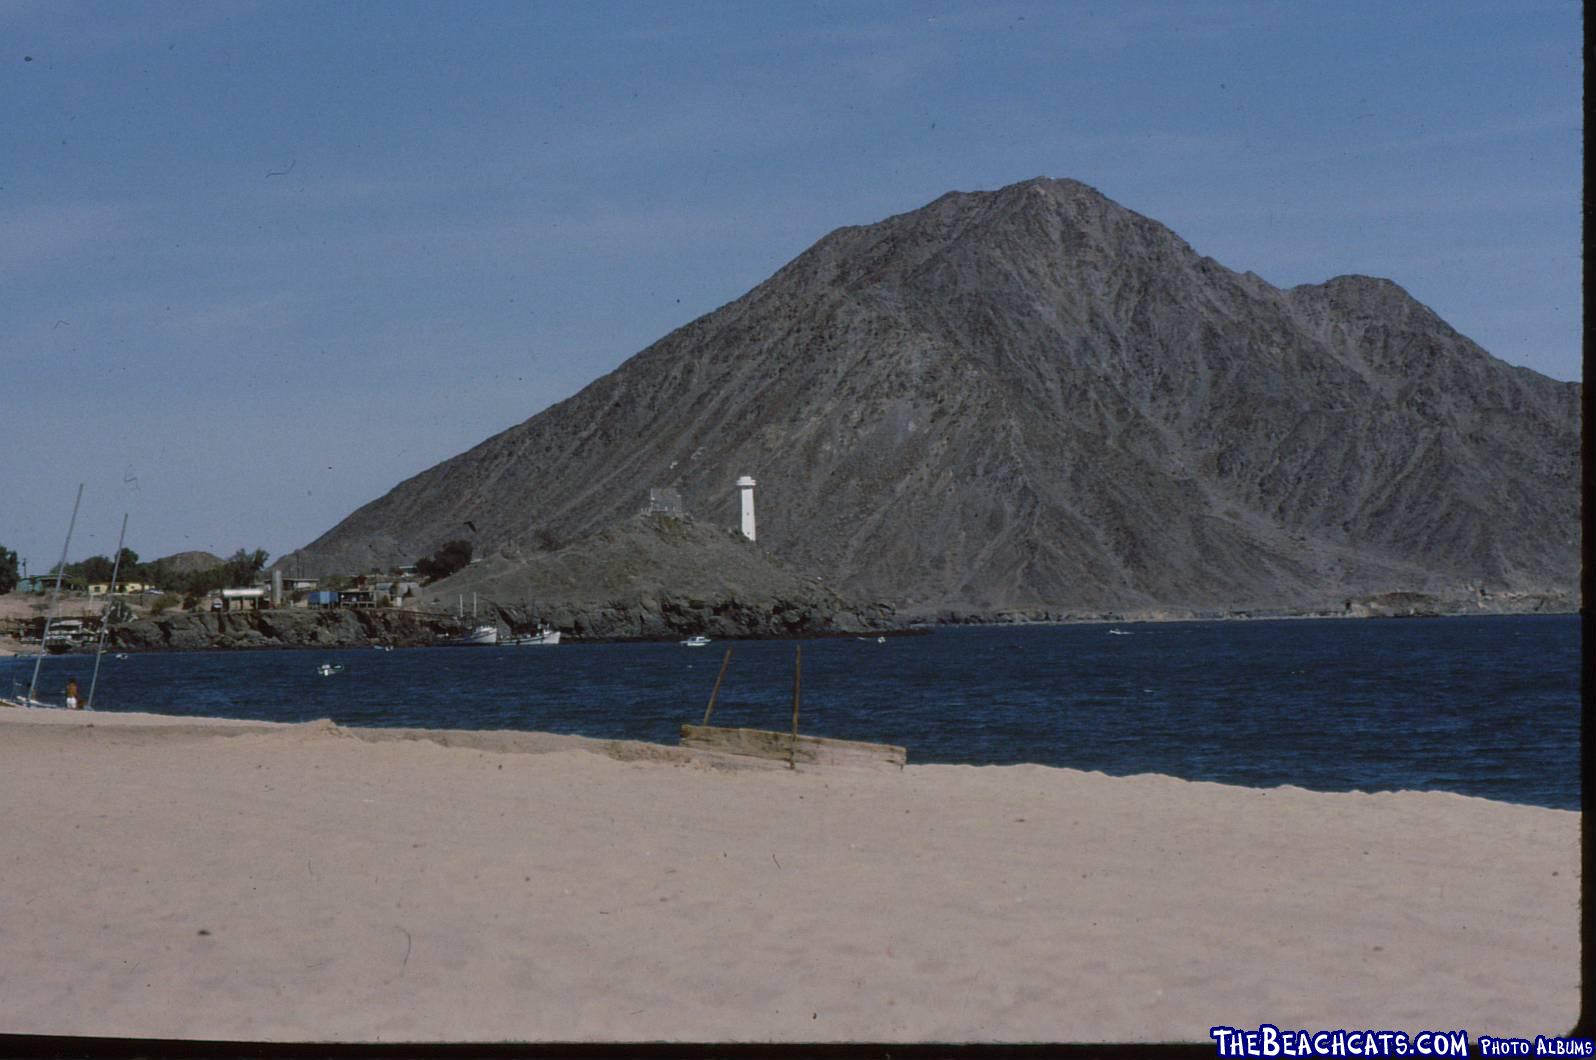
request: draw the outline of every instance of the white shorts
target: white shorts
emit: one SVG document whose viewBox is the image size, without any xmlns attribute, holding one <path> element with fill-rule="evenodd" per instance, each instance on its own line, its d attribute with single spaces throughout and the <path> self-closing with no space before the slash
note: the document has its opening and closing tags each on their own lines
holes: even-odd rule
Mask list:
<svg viewBox="0 0 1596 1060">
<path fill-rule="evenodd" d="M 78 699 L 75 697 L 66 697 L 66 703 L 67 709 L 79 709 Z"/>
</svg>

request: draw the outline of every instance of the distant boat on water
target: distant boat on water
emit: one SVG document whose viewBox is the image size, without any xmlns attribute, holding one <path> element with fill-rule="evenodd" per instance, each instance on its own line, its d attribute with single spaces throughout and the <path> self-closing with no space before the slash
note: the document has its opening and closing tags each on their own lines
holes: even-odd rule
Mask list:
<svg viewBox="0 0 1596 1060">
<path fill-rule="evenodd" d="M 682 646 L 695 648 L 708 646 L 711 642 L 711 639 L 703 635 L 696 635 L 679 642 Z"/>
<path fill-rule="evenodd" d="M 513 636 L 502 642 L 508 645 L 517 646 L 551 646 L 560 644 L 561 631 L 542 626 L 537 633 Z"/>
<path fill-rule="evenodd" d="M 484 624 L 475 627 L 468 632 L 457 636 L 444 639 L 442 643 L 448 646 L 493 646 L 499 644 L 499 632 L 496 625 Z"/>
</svg>

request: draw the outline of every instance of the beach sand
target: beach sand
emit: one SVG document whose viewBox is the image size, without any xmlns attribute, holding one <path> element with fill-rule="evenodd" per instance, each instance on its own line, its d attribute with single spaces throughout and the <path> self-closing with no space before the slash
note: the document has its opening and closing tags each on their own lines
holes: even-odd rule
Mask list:
<svg viewBox="0 0 1596 1060">
<path fill-rule="evenodd" d="M 1209 1027 L 1467 1029 L 1471 1035 L 1562 1033 L 1578 1016 L 1578 814 L 1439 793 L 1327 794 L 1288 788 L 1258 790 L 1150 776 L 1122 778 L 1035 766 L 800 769 L 679 749 L 532 734 L 360 733 L 323 723 L 283 726 L 114 714 L 0 710 L 0 1032 L 248 1040 L 1209 1041 Z"/>
</svg>

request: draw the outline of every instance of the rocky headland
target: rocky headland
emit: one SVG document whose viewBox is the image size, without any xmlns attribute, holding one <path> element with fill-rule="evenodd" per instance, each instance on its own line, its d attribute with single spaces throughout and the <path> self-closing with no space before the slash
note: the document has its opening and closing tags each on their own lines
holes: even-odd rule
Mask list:
<svg viewBox="0 0 1596 1060">
<path fill-rule="evenodd" d="M 717 638 L 828 636 L 894 630 L 900 626 L 889 603 L 863 601 L 828 587 L 820 578 L 799 573 L 736 531 L 654 513 L 635 516 L 589 539 L 553 551 L 525 551 L 511 545 L 426 588 L 423 605 L 432 611 L 461 610 L 474 600 L 480 614 L 486 608 L 513 632 L 531 632 L 544 625 L 582 639 L 674 639 L 702 633 Z"/>
<path fill-rule="evenodd" d="M 904 627 L 888 603 L 860 601 L 829 588 L 819 578 L 798 573 L 738 533 L 658 514 L 638 515 L 598 535 L 560 549 L 528 552 L 508 547 L 424 588 L 419 607 L 168 611 L 142 614 L 110 626 L 106 648 L 117 651 L 431 646 L 481 623 L 495 624 L 511 635 L 550 627 L 578 640 L 673 640 L 701 633 L 719 639 L 835 636 L 902 632 Z"/>
</svg>

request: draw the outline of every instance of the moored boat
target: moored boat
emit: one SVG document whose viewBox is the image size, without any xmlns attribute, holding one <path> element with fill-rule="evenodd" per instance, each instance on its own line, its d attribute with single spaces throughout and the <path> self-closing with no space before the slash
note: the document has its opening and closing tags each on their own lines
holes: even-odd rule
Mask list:
<svg viewBox="0 0 1596 1060">
<path fill-rule="evenodd" d="M 551 646 L 560 644 L 561 631 L 544 626 L 536 634 L 524 634 L 510 637 L 502 643 L 514 646 Z"/>
<path fill-rule="evenodd" d="M 499 644 L 499 631 L 496 625 L 483 624 L 475 627 L 468 632 L 457 636 L 445 638 L 442 643 L 448 646 L 493 646 Z"/>
</svg>

